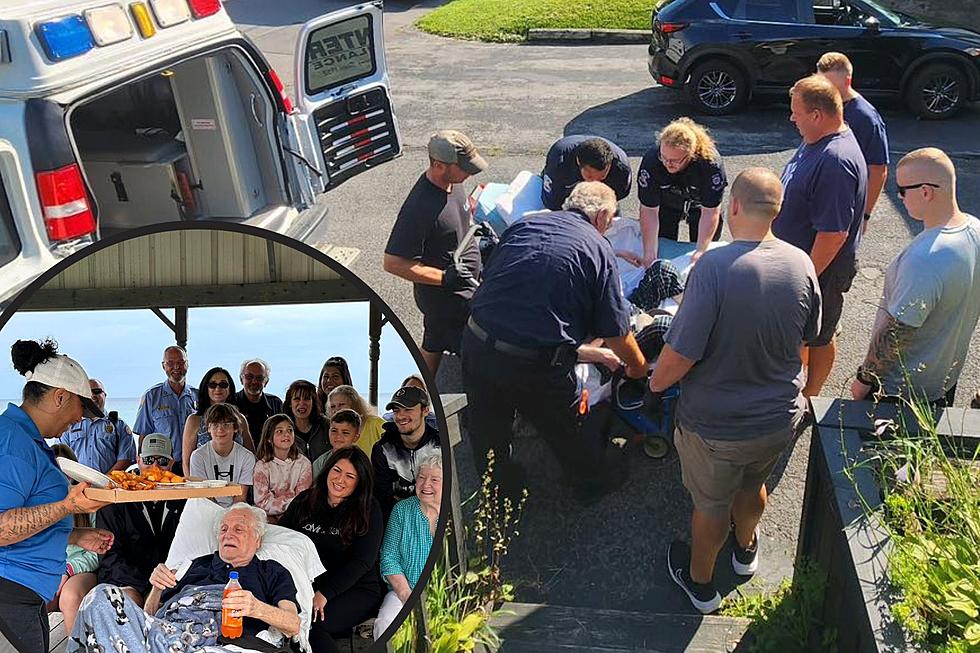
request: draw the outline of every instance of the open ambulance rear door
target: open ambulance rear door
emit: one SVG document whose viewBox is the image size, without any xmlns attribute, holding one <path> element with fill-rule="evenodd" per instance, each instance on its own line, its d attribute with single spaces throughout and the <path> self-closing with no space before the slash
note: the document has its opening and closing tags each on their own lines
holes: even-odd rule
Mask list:
<svg viewBox="0 0 980 653">
<path fill-rule="evenodd" d="M 330 190 L 349 178 L 402 154 L 397 122 L 393 113 L 384 53 L 382 5 L 379 1 L 345 8 L 308 21 L 300 32 L 296 54 L 296 95 L 300 110 L 290 115 L 290 144 L 296 148 L 293 158 L 299 175 L 306 175 L 312 194 Z"/>
</svg>

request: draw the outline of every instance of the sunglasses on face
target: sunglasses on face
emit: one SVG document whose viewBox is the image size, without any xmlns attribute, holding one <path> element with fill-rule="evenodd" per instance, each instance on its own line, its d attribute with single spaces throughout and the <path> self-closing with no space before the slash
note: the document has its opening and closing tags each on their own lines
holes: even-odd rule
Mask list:
<svg viewBox="0 0 980 653">
<path fill-rule="evenodd" d="M 265 380 L 265 375 L 259 374 L 255 374 L 247 373 L 243 375 L 244 380 L 250 381 L 254 380 L 261 381 Z"/>
<path fill-rule="evenodd" d="M 98 396 L 103 394 L 106 392 L 102 389 L 98 388 L 94 388 L 92 389 L 91 390 L 91 394 L 94 396 Z"/>
<path fill-rule="evenodd" d="M 142 458 L 142 462 L 146 465 L 152 465 L 163 466 L 167 465 L 170 461 L 170 459 L 164 456 L 146 456 Z"/>
<path fill-rule="evenodd" d="M 216 389 L 218 388 L 223 389 L 227 389 L 230 385 L 228 381 L 222 381 L 217 382 L 210 380 L 207 384 L 208 389 Z"/>
<path fill-rule="evenodd" d="M 898 194 L 901 198 L 905 197 L 907 191 L 924 187 L 930 187 L 938 189 L 940 186 L 936 184 L 928 182 L 923 182 L 921 183 L 903 186 L 901 185 L 897 185 Z"/>
</svg>

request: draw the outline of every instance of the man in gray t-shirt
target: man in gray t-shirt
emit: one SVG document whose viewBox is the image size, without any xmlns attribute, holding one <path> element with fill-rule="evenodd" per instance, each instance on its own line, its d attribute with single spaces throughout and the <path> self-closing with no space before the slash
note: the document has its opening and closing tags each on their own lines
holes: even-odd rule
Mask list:
<svg viewBox="0 0 980 653">
<path fill-rule="evenodd" d="M 819 283 L 810 257 L 802 250 L 774 237 L 770 227 L 782 203 L 782 185 L 773 172 L 755 167 L 742 172 L 732 185 L 728 222 L 735 241 L 725 247 L 706 252 L 689 275 L 683 299 L 649 384 L 655 394 L 680 381 L 675 443 L 681 463 L 683 481 L 694 502 L 691 545 L 677 541 L 668 550 L 668 572 L 700 612 L 715 611 L 721 600 L 712 580 L 716 557 L 729 535 L 730 522 L 735 524 L 733 566 L 737 574 L 752 575 L 758 564 L 758 524 L 768 499 L 764 482 L 782 453 L 803 426 L 805 411 L 801 351 L 805 342 L 816 337 L 820 328 L 821 306 Z"/>
<path fill-rule="evenodd" d="M 886 274 L 883 300 L 877 314 L 868 353 L 851 388 L 854 399 L 865 399 L 874 388 L 894 402 L 899 397 L 924 399 L 936 406 L 952 405 L 958 380 L 980 312 L 980 221 L 960 211 L 956 201 L 955 170 L 949 157 L 936 148 L 924 148 L 909 153 L 897 164 L 896 177 L 900 195 L 910 216 L 924 223 L 924 230 L 890 263 Z"/>
</svg>

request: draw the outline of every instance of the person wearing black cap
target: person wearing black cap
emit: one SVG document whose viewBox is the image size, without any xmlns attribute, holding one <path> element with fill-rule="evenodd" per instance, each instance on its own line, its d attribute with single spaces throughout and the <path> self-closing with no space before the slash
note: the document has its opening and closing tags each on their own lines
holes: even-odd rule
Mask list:
<svg viewBox="0 0 980 653">
<path fill-rule="evenodd" d="M 20 407 L 10 404 L 0 417 L 0 630 L 19 652 L 48 653 L 49 635 L 46 605 L 55 595 L 66 567 L 66 550 L 69 543 L 100 554 L 105 553 L 113 543 L 113 534 L 101 529 L 73 528 L 72 514 L 93 512 L 108 504 L 87 498 L 83 493 L 89 483 L 69 484 L 45 438 L 57 438 L 70 425 L 85 416 L 100 418 L 105 416 L 92 400 L 90 380 L 82 367 L 74 360 L 57 352 L 57 344 L 49 340 L 42 342 L 19 340 L 11 348 L 13 367 L 27 378 Z"/>
<path fill-rule="evenodd" d="M 439 431 L 427 423 L 426 418 L 429 412 L 429 397 L 424 390 L 411 386 L 404 386 L 395 392 L 385 409 L 393 411 L 393 421 L 384 423 L 382 437 L 374 446 L 371 457 L 374 470 L 374 493 L 381 505 L 386 520 L 397 501 L 414 496 L 417 469 L 416 462 L 424 454 L 431 451 L 441 452 Z"/>
<path fill-rule="evenodd" d="M 452 257 L 472 222 L 463 183 L 466 179 L 486 169 L 487 164 L 470 139 L 459 131 L 445 130 L 432 135 L 428 143 L 429 167 L 419 178 L 400 210 L 385 249 L 383 264 L 385 271 L 414 283 L 414 299 L 423 316 L 424 331 L 421 351 L 427 366 L 434 375 L 439 366 L 443 352 L 458 353 L 461 336 L 469 314 L 469 300 L 478 284 L 481 268 L 481 258 L 477 242 L 474 238 L 462 253 L 458 262 Z"/>
</svg>

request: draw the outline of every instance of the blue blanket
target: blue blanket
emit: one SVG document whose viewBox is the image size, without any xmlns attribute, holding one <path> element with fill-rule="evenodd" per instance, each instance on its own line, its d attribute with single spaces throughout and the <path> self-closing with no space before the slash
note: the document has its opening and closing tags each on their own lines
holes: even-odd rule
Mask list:
<svg viewBox="0 0 980 653">
<path fill-rule="evenodd" d="M 82 600 L 76 622 L 67 645 L 67 653 L 189 653 L 207 646 L 214 646 L 220 633 L 221 605 L 224 586 L 218 585 L 186 587 L 160 607 L 155 616 L 148 615 L 116 586 L 100 583 Z"/>
</svg>

